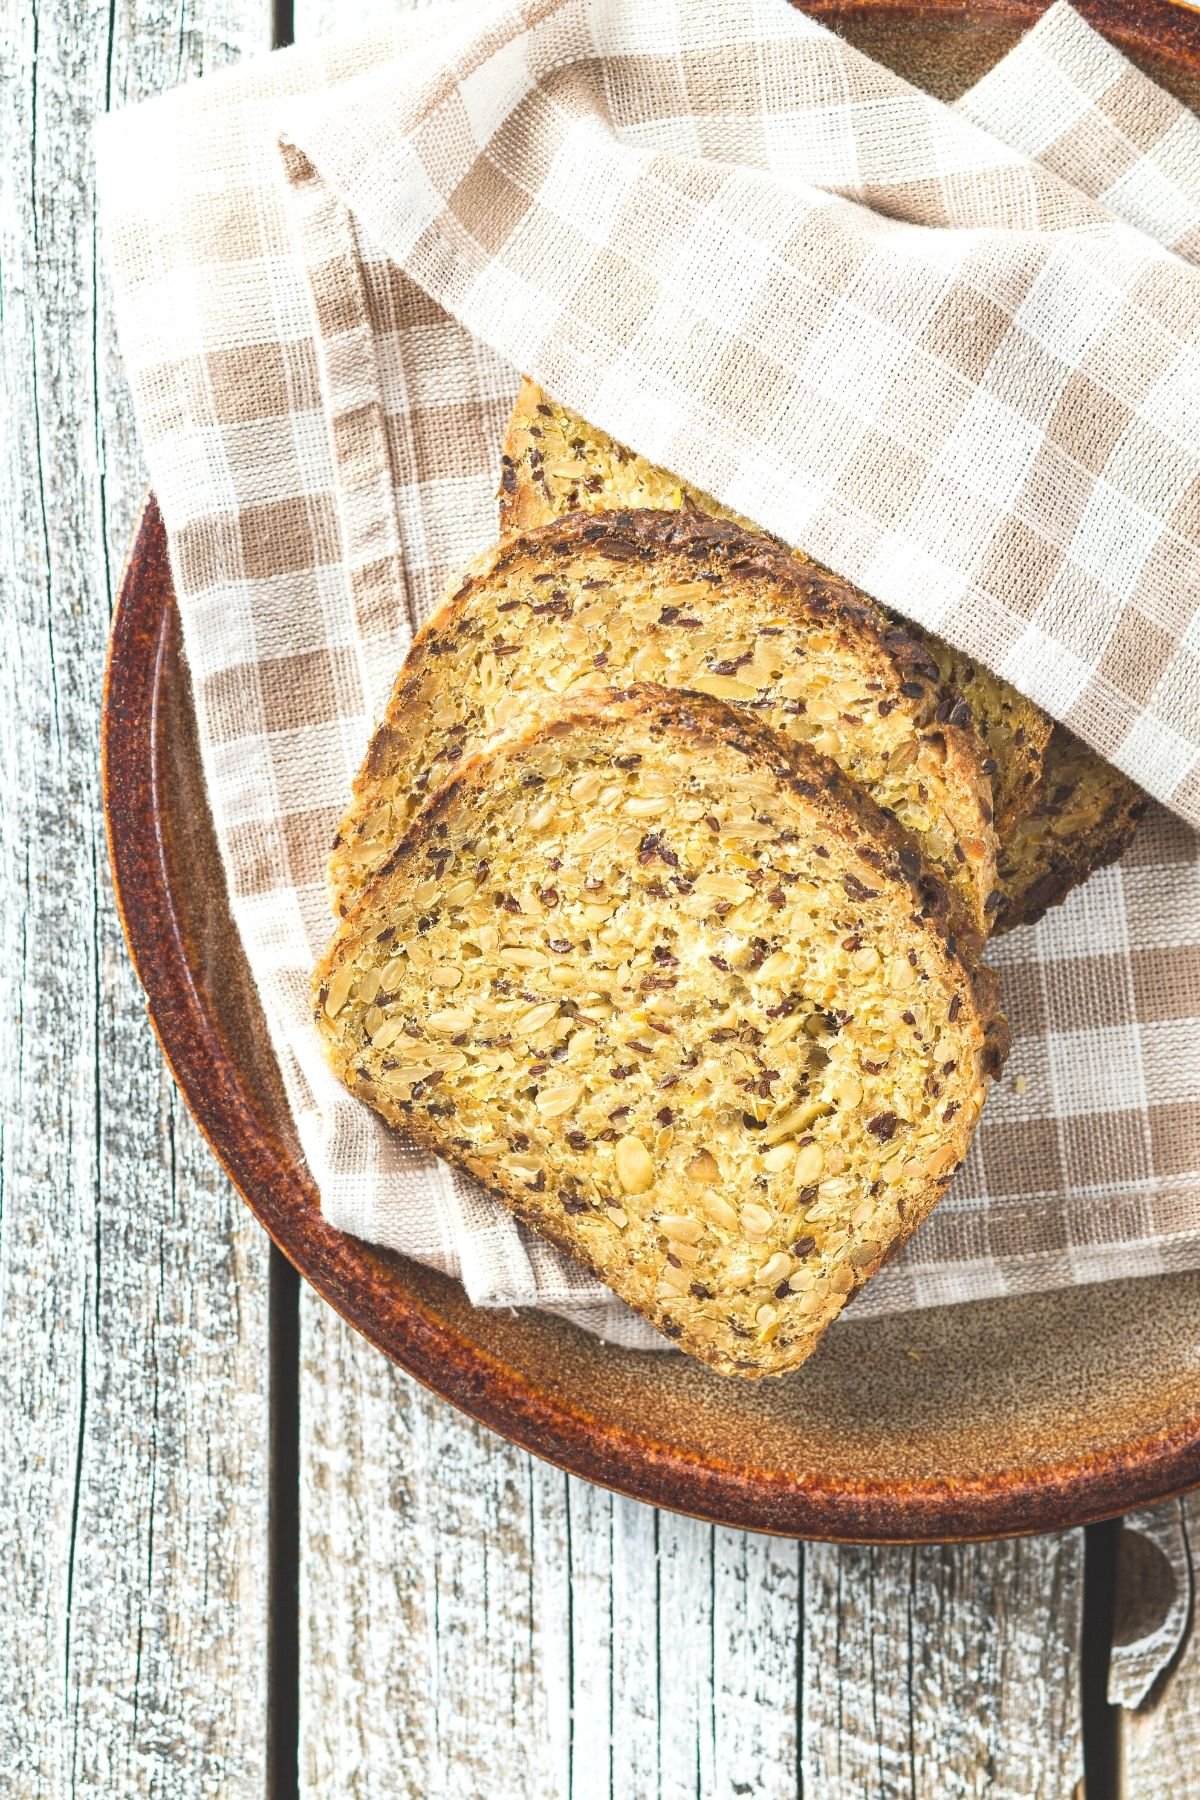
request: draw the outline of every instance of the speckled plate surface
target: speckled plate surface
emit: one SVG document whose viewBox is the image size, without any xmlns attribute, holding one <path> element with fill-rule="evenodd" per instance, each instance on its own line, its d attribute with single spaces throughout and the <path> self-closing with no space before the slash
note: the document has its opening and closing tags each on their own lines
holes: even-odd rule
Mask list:
<svg viewBox="0 0 1200 1800">
<path fill-rule="evenodd" d="M 735 1384 L 681 1357 L 617 1351 L 546 1315 L 475 1311 L 454 1282 L 330 1230 L 299 1152 L 250 979 L 229 915 L 204 792 L 161 521 L 151 502 L 138 530 L 113 628 L 103 726 L 104 792 L 114 878 L 131 951 L 163 1049 L 190 1108 L 256 1216 L 313 1287 L 386 1354 L 473 1416 L 562 1467 L 647 1501 L 739 1526 L 848 1541 L 941 1540 L 1053 1529 L 1114 1514 L 1200 1483 L 1200 1275 L 1136 1281 L 839 1324 L 801 1374 L 780 1383 Z M 995 61 L 1042 8 L 1006 3 L 882 4 L 809 6 L 872 54 L 942 95 L 953 96 Z M 1200 15 L 1166 4 L 1104 3 L 1080 8 L 1151 73 L 1193 104 L 1200 102 Z"/>
</svg>

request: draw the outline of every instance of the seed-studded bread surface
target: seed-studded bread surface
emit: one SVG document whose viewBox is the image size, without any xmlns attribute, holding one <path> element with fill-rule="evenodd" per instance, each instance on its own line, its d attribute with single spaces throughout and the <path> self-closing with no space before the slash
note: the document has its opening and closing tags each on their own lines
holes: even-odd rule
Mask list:
<svg viewBox="0 0 1200 1800">
<path fill-rule="evenodd" d="M 1047 751 L 1044 777 L 1035 808 L 1020 821 L 1010 843 L 1002 850 L 1000 866 L 1003 895 L 995 929 L 998 933 L 1038 919 L 1095 871 L 1117 860 L 1128 846 L 1147 804 L 1146 797 L 1130 780 L 1091 751 L 1061 725 L 1055 726 Z"/>
<path fill-rule="evenodd" d="M 686 1351 L 733 1375 L 779 1374 L 800 1364 L 848 1299 L 928 1213 L 963 1156 L 1007 1040 L 991 977 L 956 940 L 948 890 L 922 867 L 909 839 L 823 757 L 781 741 L 744 714 L 699 695 L 642 687 L 580 696 L 523 734 L 473 759 L 432 799 L 339 929 L 313 980 L 314 1017 L 337 1075 L 388 1120 L 475 1175 L 525 1222 L 583 1262 Z"/>
<path fill-rule="evenodd" d="M 962 693 L 970 705 L 974 721 L 987 748 L 992 778 L 996 834 L 1002 846 L 1012 837 L 1019 821 L 1036 805 L 1044 770 L 1044 761 L 1054 722 L 1014 687 L 933 634 L 910 626 L 929 650 L 946 684 Z"/>
<path fill-rule="evenodd" d="M 522 383 L 503 446 L 499 507 L 501 531 L 532 527 L 574 510 L 603 511 L 627 507 L 690 508 L 750 526 L 750 522 L 632 451 L 556 402 L 527 377 Z M 1053 721 L 1009 684 L 938 638 L 906 620 L 904 627 L 922 640 L 939 668 L 944 681 L 964 694 L 994 766 L 992 772 L 996 829 L 1001 842 L 1032 803 Z"/>
<path fill-rule="evenodd" d="M 789 739 L 810 742 L 853 775 L 914 834 L 926 856 L 956 888 L 980 930 L 998 898 L 989 788 L 980 747 L 961 701 L 946 702 L 936 668 L 906 632 L 893 630 L 843 582 L 796 560 L 766 537 L 705 516 L 640 510 L 596 516 L 578 513 L 506 539 L 483 559 L 416 639 L 365 760 L 330 860 L 336 907 L 343 911 L 370 873 L 388 855 L 422 797 L 447 777 L 464 755 L 543 709 L 557 695 L 640 680 L 688 688 L 746 707 Z"/>
<path fill-rule="evenodd" d="M 554 400 L 527 376 L 522 381 L 502 449 L 498 513 L 501 531 L 533 528 L 572 511 L 604 511 L 638 508 L 661 510 L 695 510 L 755 529 L 754 523 L 644 458 Z"/>
</svg>

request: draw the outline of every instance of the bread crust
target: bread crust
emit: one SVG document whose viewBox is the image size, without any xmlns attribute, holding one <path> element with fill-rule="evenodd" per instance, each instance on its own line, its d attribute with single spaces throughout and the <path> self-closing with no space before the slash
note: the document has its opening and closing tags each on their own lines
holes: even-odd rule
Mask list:
<svg viewBox="0 0 1200 1800">
<path fill-rule="evenodd" d="M 684 1349 L 729 1375 L 779 1374 L 802 1363 L 842 1306 L 938 1200 L 969 1144 L 984 1096 L 1008 1049 L 995 983 L 943 882 L 918 858 L 907 835 L 827 760 L 804 745 L 786 745 L 752 718 L 704 695 L 643 686 L 583 695 L 471 760 L 429 800 L 340 927 L 313 978 L 314 1018 L 338 1077 L 396 1126 L 478 1178 L 529 1226 L 589 1267 Z M 595 773 L 615 784 L 606 804 L 618 821 L 668 788 L 673 802 L 636 852 L 592 849 L 598 806 L 569 795 Z M 606 1000 L 586 1010 L 605 931 L 617 933 L 618 975 Z M 452 965 L 459 1011 L 437 1011 L 429 944 Z M 519 881 L 552 844 L 557 890 Z M 586 923 L 596 873 L 609 902 L 610 926 Z M 770 1057 L 769 1081 L 737 1079 L 733 1039 L 747 1068 Z M 554 1114 L 564 1071 L 580 1089 L 565 1120 Z M 789 1022 L 812 1005 L 821 1044 Z M 625 1118 L 614 1149 L 608 1100 L 616 1092 Z M 555 823 L 529 811 L 528 794 L 559 808 Z M 731 878 L 746 888 L 737 906 L 717 897 Z M 495 917 L 515 941 L 511 950 L 486 935 Z M 517 1068 L 489 1073 L 497 1041 Z M 625 956 L 625 935 L 641 929 L 644 949 Z M 529 1043 L 509 1014 L 528 1005 Z M 574 1052 L 579 1022 L 599 1042 Z M 454 1045 L 427 1087 L 438 1044 Z M 890 960 L 863 974 L 872 945 Z M 835 937 L 849 918 L 864 940 Z M 738 836 L 740 810 L 759 836 Z M 783 1103 L 771 1088 L 800 1080 Z M 501 990 L 500 1015 L 482 996 Z M 711 1188 L 705 1157 L 725 1183 Z M 908 1009 L 894 1002 L 901 973 Z M 509 1001 L 513 969 L 524 990 Z"/>
<path fill-rule="evenodd" d="M 556 402 L 526 376 L 522 381 L 502 449 L 498 504 L 501 531 L 529 529 L 570 511 L 598 511 L 632 507 L 695 510 L 755 529 L 752 522 L 631 451 Z M 895 618 L 893 622 L 919 640 L 936 664 L 946 685 L 965 697 L 987 750 L 996 833 L 1004 843 L 1020 817 L 1034 805 L 1053 721 L 1008 683 L 917 624 Z M 799 552 L 792 552 L 802 562 L 809 561 Z"/>
<path fill-rule="evenodd" d="M 1130 780 L 1094 753 L 1063 726 L 1056 725 L 1047 749 L 1044 775 L 1034 809 L 1021 820 L 1012 841 L 1001 851 L 1000 878 L 1003 896 L 994 928 L 1000 934 L 1023 924 L 1034 924 L 1095 872 L 1119 859 L 1128 847 L 1149 800 Z"/>
<path fill-rule="evenodd" d="M 932 655 L 947 685 L 965 696 L 988 752 L 987 768 L 992 776 L 995 830 L 1001 849 L 1011 840 L 1021 818 L 1036 806 L 1043 780 L 1045 756 L 1055 723 L 1038 707 L 1008 683 L 933 634 L 910 626 Z"/>
<path fill-rule="evenodd" d="M 335 910 L 344 910 L 398 834 L 427 782 L 435 786 L 450 773 L 452 761 L 512 722 L 505 708 L 539 708 L 568 678 L 574 683 L 642 678 L 694 688 L 758 709 L 783 734 L 812 738 L 893 810 L 962 898 L 978 930 L 985 932 L 998 899 L 988 777 L 966 707 L 943 690 L 936 665 L 918 642 L 844 581 L 796 560 L 773 540 L 726 520 L 678 511 L 633 510 L 594 515 L 579 512 L 506 538 L 478 562 L 414 642 L 358 777 L 330 859 L 330 881 Z"/>
</svg>

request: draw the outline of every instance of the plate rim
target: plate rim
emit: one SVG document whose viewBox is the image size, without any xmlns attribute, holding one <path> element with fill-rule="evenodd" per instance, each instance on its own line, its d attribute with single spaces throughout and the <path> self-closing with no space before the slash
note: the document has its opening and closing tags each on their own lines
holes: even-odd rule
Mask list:
<svg viewBox="0 0 1200 1800">
<path fill-rule="evenodd" d="M 1110 1452 L 963 1481 L 847 1482 L 820 1479 L 800 1485 L 776 1474 L 701 1459 L 609 1423 L 598 1425 L 583 1411 L 551 1396 L 433 1313 L 369 1245 L 334 1231 L 319 1215 L 315 1186 L 243 1081 L 219 1019 L 193 977 L 183 924 L 176 906 L 160 807 L 158 722 L 165 658 L 177 618 L 162 517 L 149 496 L 126 564 L 111 630 L 102 701 L 101 786 L 110 864 L 119 916 L 159 1046 L 185 1102 L 225 1172 L 268 1235 L 309 1284 L 365 1338 L 421 1383 L 500 1435 L 570 1473 L 651 1504 L 735 1528 L 848 1543 L 920 1543 L 976 1540 L 1076 1527 L 1175 1496 L 1200 1483 L 1200 1401 L 1188 1425 L 1118 1446 Z M 385 1271 L 392 1298 L 384 1321 L 373 1301 L 374 1281 Z"/>
<path fill-rule="evenodd" d="M 1188 68 L 1200 65 L 1200 0 L 1071 0 L 1072 7 L 1087 22 L 1129 56 L 1162 54 L 1166 45 L 1172 58 Z M 837 22 L 865 16 L 942 22 L 938 15 L 959 17 L 972 12 L 1020 33 L 1031 28 L 1051 6 L 1054 0 L 906 0 L 904 0 L 788 0 L 795 8 L 836 28 Z"/>
</svg>

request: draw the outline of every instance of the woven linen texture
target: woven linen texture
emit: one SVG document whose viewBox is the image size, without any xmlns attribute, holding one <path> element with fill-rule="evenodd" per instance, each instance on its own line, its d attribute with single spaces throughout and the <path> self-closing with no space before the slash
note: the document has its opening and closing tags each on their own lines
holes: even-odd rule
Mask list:
<svg viewBox="0 0 1200 1800">
<path fill-rule="evenodd" d="M 1200 720 L 1200 269 L 1200 125 L 1061 4 L 954 109 L 932 100 L 781 3 L 708 0 L 683 8 L 562 0 L 519 10 L 428 14 L 226 74 L 110 121 L 100 141 L 103 209 L 121 337 L 154 484 L 168 525 L 206 775 L 232 903 L 324 1210 L 335 1225 L 461 1276 L 477 1303 L 546 1304 L 626 1344 L 661 1343 L 589 1276 L 531 1238 L 473 1184 L 408 1148 L 327 1075 L 307 1019 L 308 972 L 330 929 L 323 861 L 358 761 L 412 634 L 463 562 L 494 539 L 498 448 L 521 368 L 589 418 L 996 667 L 1159 797 L 1131 852 L 1041 922 L 993 946 L 1015 1035 L 1012 1057 L 951 1196 L 858 1302 L 860 1314 L 1200 1265 Z"/>
</svg>

